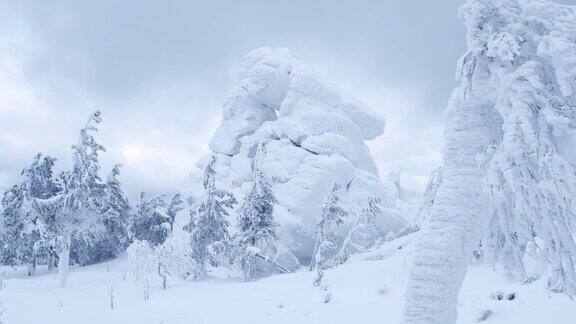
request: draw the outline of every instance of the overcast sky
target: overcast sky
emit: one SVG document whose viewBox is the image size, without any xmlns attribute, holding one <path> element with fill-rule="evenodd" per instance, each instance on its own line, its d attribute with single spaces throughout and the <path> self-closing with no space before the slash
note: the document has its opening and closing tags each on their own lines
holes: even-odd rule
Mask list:
<svg viewBox="0 0 576 324">
<path fill-rule="evenodd" d="M 329 80 L 384 114 L 388 121 L 385 135 L 368 143 L 383 176 L 392 171 L 398 171 L 409 188 L 422 188 L 431 170 L 440 164 L 442 140 L 442 111 L 455 84 L 454 75 L 457 60 L 464 50 L 464 29 L 457 16 L 457 9 L 462 1 L 451 0 L 385 1 L 294 0 L 290 1 L 56 1 L 0 0 L 0 187 L 10 186 L 16 181 L 20 170 L 30 162 L 35 152 L 43 152 L 57 157 L 60 170 L 71 165 L 70 147 L 76 140 L 78 131 L 92 111 L 101 109 L 104 121 L 99 138 L 109 151 L 102 156 L 105 174 L 115 161 L 124 164 L 122 179 L 132 197 L 141 190 L 172 191 L 182 184 L 194 168 L 195 161 L 209 150 L 207 144 L 219 121 L 222 101 L 227 91 L 236 82 L 235 71 L 242 57 L 252 49 L 262 46 L 289 47 L 294 56 L 305 62 Z"/>
</svg>

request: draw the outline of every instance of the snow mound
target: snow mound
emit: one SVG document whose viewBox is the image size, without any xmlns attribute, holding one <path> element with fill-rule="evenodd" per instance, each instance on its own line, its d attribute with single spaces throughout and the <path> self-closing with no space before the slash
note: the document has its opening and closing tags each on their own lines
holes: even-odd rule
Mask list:
<svg viewBox="0 0 576 324">
<path fill-rule="evenodd" d="M 308 261 L 312 252 L 315 225 L 320 213 L 322 203 L 333 183 L 338 182 L 345 191 L 342 198 L 352 215 L 347 222 L 349 227 L 358 212 L 365 206 L 368 197 L 377 196 L 381 198 L 384 212 L 378 220 L 379 226 L 385 232 L 401 230 L 406 224 L 395 205 L 395 198 L 389 185 L 380 181 L 377 168 L 364 141 L 376 138 L 384 132 L 385 119 L 364 104 L 325 82 L 313 71 L 291 56 L 289 50 L 282 48 L 259 48 L 247 55 L 241 64 L 238 76 L 238 84 L 232 88 L 224 102 L 221 124 L 210 143 L 210 148 L 217 158 L 218 185 L 235 193 L 237 199 L 242 199 L 251 181 L 255 165 L 269 178 L 278 201 L 274 217 L 280 225 L 281 242 L 304 264 Z M 197 165 L 203 167 L 207 159 L 201 159 Z"/>
</svg>

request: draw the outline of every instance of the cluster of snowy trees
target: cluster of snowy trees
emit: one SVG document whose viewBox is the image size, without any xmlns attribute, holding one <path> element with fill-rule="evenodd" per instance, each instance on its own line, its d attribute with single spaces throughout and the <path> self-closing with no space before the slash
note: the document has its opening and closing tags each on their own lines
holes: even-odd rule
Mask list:
<svg viewBox="0 0 576 324">
<path fill-rule="evenodd" d="M 28 275 L 33 275 L 39 264 L 46 264 L 50 269 L 58 267 L 60 285 L 66 285 L 69 264 L 89 265 L 116 257 L 128 247 L 134 238 L 145 238 L 156 244 L 163 242 L 172 228 L 175 216 L 183 207 L 183 202 L 177 193 L 168 204 L 164 201 L 163 197 L 141 202 L 134 214 L 118 178 L 121 166 L 115 165 L 105 180 L 100 177 L 99 154 L 106 149 L 96 141 L 95 135 L 102 120 L 98 111 L 91 115 L 86 125 L 80 130 L 78 143 L 72 146 L 73 160 L 72 168 L 55 175 L 54 168 L 57 159 L 37 153 L 30 166 L 22 170 L 20 182 L 5 192 L 2 198 L 0 217 L 0 259 L 3 264 L 14 265 L 28 265 Z"/>
<path fill-rule="evenodd" d="M 0 216 L 0 257 L 3 264 L 28 266 L 28 275 L 34 275 L 38 265 L 47 265 L 49 269 L 58 268 L 60 286 L 66 284 L 69 264 L 88 265 L 114 258 L 127 249 L 129 257 L 129 273 L 149 291 L 150 277 L 156 274 L 161 278 L 165 289 L 170 278 L 200 280 L 206 276 L 208 266 L 226 265 L 237 268 L 247 282 L 274 272 L 291 272 L 276 260 L 279 224 L 273 219 L 277 202 L 270 180 L 259 168 L 259 163 L 255 163 L 251 187 L 239 204 L 232 193 L 217 187 L 216 155 L 212 155 L 204 170 L 203 183 L 204 195 L 190 208 L 190 220 L 184 228 L 189 234 L 189 239 L 176 238 L 173 234 L 176 217 L 186 206 L 179 193 L 168 197 L 164 194 L 149 196 L 143 193 L 133 209 L 119 182 L 120 165 L 115 165 L 105 179 L 100 178 L 100 155 L 106 148 L 97 141 L 95 135 L 102 120 L 100 112 L 94 112 L 80 132 L 78 143 L 72 146 L 73 164 L 71 169 L 55 174 L 55 158 L 37 153 L 30 166 L 22 171 L 20 182 L 3 194 Z M 310 268 L 317 272 L 316 285 L 327 287 L 322 283 L 323 269 L 345 262 L 351 253 L 361 251 L 370 245 L 369 241 L 374 239 L 374 219 L 378 211 L 378 198 L 370 198 L 347 238 L 342 242 L 333 232 L 349 214 L 340 199 L 341 186 L 335 183 L 324 203 L 317 227 L 317 236 Z M 258 146 L 257 156 L 263 156 L 265 142 Z M 232 214 L 237 217 L 231 226 L 229 221 Z"/>
<path fill-rule="evenodd" d="M 129 206 L 117 178 L 120 169 L 116 165 L 105 182 L 99 177 L 99 153 L 106 149 L 95 140 L 94 134 L 101 120 L 100 112 L 95 112 L 90 117 L 85 127 L 80 130 L 80 136 L 77 144 L 72 146 L 73 154 L 73 168 L 54 176 L 55 159 L 41 154 L 36 155 L 31 165 L 22 171 L 20 183 L 16 184 L 5 193 L 2 200 L 1 257 L 4 264 L 27 264 L 31 276 L 40 262 L 46 262 L 50 268 L 58 264 L 61 285 L 65 284 L 69 262 L 85 265 L 112 258 L 118 255 L 129 244 L 128 218 Z"/>
<path fill-rule="evenodd" d="M 148 232 L 152 237 L 141 236 L 128 248 L 130 272 L 137 281 L 141 282 L 147 300 L 151 274 L 157 273 L 162 279 L 164 289 L 168 277 L 172 278 L 200 280 L 207 276 L 207 266 L 234 265 L 241 271 L 245 280 L 253 280 L 258 278 L 266 267 L 271 265 L 286 270 L 271 259 L 275 255 L 274 241 L 278 238 L 275 230 L 277 226 L 273 219 L 275 200 L 269 182 L 256 170 L 252 189 L 238 209 L 236 227 L 232 235 L 228 220 L 231 210 L 238 204 L 232 193 L 216 188 L 216 157 L 212 156 L 204 170 L 203 181 L 204 195 L 190 211 L 190 221 L 184 228 L 189 234 L 189 241 L 171 237 L 165 240 L 164 235 L 170 229 L 162 225 L 161 220 L 165 220 L 167 225 L 172 211 L 178 212 L 181 201 L 179 197 L 174 197 L 165 215 L 156 209 L 161 204 L 153 200 L 141 201 L 140 207 L 150 210 L 139 214 L 144 215 L 157 215 L 148 217 L 148 223 L 138 222 L 140 228 L 156 228 Z"/>
<path fill-rule="evenodd" d="M 190 232 L 190 244 L 192 251 L 192 255 L 198 267 L 196 272 L 200 278 L 206 275 L 206 266 L 224 263 L 236 266 L 242 273 L 244 280 L 250 281 L 259 278 L 268 267 L 272 267 L 281 272 L 287 272 L 286 268 L 272 260 L 276 253 L 275 242 L 278 238 L 276 230 L 277 225 L 273 217 L 276 200 L 269 181 L 256 167 L 252 186 L 236 213 L 237 217 L 235 227 L 231 235 L 228 221 L 229 211 L 238 204 L 232 193 L 216 188 L 216 157 L 212 156 L 204 171 L 203 183 L 204 191 L 203 199 L 197 203 L 197 207 L 191 211 L 190 223 L 184 228 Z"/>
<path fill-rule="evenodd" d="M 151 280 L 160 278 L 165 289 L 169 279 L 184 280 L 182 279 L 201 280 L 205 278 L 208 272 L 208 267 L 223 266 L 238 269 L 245 281 L 252 281 L 271 273 L 286 273 L 291 271 L 275 260 L 278 225 L 274 218 L 274 212 L 277 201 L 270 182 L 255 164 L 251 188 L 239 204 L 232 193 L 221 189 L 216 186 L 217 173 L 215 167 L 217 163 L 216 155 L 211 155 L 205 167 L 202 182 L 204 193 L 191 209 L 189 222 L 184 228 L 189 234 L 188 240 L 171 236 L 163 240 L 167 224 L 163 228 L 161 220 L 168 219 L 166 215 L 156 209 L 162 202 L 154 202 L 155 198 L 140 201 L 139 209 L 146 208 L 148 212 L 139 212 L 138 215 L 157 215 L 147 217 L 150 221 L 144 227 L 157 229 L 148 231 L 151 237 L 140 236 L 128 249 L 129 263 L 128 271 L 134 280 L 142 286 L 145 299 L 149 299 Z M 329 303 L 331 295 L 324 278 L 325 269 L 345 262 L 350 255 L 364 250 L 374 244 L 374 219 L 380 211 L 378 198 L 370 198 L 367 202 L 367 206 L 358 217 L 347 238 L 341 242 L 335 231 L 349 215 L 341 200 L 342 187 L 335 183 L 326 198 L 316 228 L 316 241 L 309 269 L 316 272 L 314 285 L 320 287 L 324 293 L 324 301 Z M 229 222 L 229 218 L 233 211 L 237 217 L 233 226 Z M 177 196 L 171 201 L 180 201 Z M 139 232 L 135 228 L 134 235 Z"/>
</svg>

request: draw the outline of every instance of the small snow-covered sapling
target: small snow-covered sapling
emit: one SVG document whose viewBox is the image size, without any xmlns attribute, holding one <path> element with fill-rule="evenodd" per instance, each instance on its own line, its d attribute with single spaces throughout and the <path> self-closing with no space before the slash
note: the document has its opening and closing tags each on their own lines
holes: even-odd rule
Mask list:
<svg viewBox="0 0 576 324">
<path fill-rule="evenodd" d="M 110 309 L 113 310 L 114 308 L 114 287 L 112 284 L 109 289 L 108 294 L 110 298 Z"/>
</svg>

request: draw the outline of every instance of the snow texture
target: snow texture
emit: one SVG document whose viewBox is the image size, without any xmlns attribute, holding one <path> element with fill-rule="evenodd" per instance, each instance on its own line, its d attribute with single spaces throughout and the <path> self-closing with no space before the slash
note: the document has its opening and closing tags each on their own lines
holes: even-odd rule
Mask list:
<svg viewBox="0 0 576 324">
<path fill-rule="evenodd" d="M 26 279 L 26 268 L 5 267 L 6 273 L 3 283 L 2 295 L 4 314 L 0 317 L 4 323 L 33 324 L 44 323 L 77 324 L 81 318 L 82 324 L 123 324 L 127 323 L 156 324 L 178 324 L 201 323 L 206 324 L 239 323 L 261 324 L 265 323 L 284 324 L 305 323 L 309 324 L 396 323 L 400 320 L 404 286 L 405 258 L 409 254 L 414 234 L 387 243 L 365 255 L 357 255 L 348 264 L 325 271 L 332 295 L 331 303 L 323 303 L 322 291 L 312 285 L 315 273 L 307 271 L 273 276 L 254 282 L 243 282 L 238 275 L 218 268 L 206 281 L 194 282 L 170 277 L 167 290 L 163 289 L 162 278 L 157 275 L 156 264 L 149 267 L 148 300 L 144 300 L 142 282 L 135 286 L 133 275 L 146 276 L 141 272 L 125 272 L 127 268 L 146 269 L 149 265 L 137 263 L 125 256 L 100 264 L 82 267 L 71 267 L 70 284 L 64 289 L 55 286 L 53 275 L 41 266 L 36 277 Z M 576 315 L 573 300 L 561 294 L 548 296 L 544 293 L 545 281 L 537 281 L 530 285 L 522 285 L 513 281 L 483 265 L 472 265 L 468 271 L 461 294 L 458 324 L 476 323 L 481 316 L 490 311 L 492 315 L 484 323 L 496 324 L 537 323 L 572 324 Z M 114 309 L 111 309 L 109 291 L 113 287 Z M 513 292 L 517 296 L 512 300 L 507 299 Z"/>
</svg>

